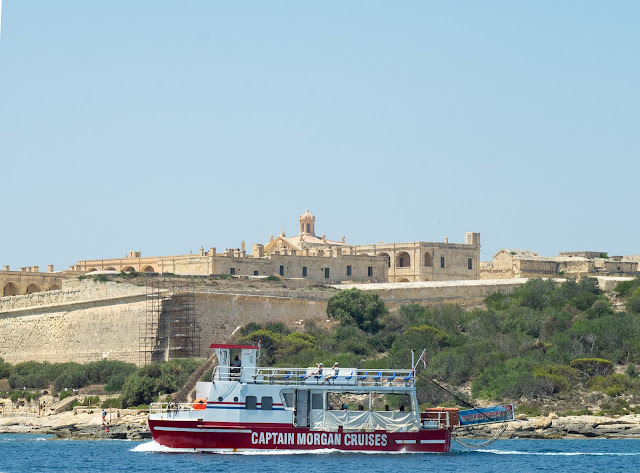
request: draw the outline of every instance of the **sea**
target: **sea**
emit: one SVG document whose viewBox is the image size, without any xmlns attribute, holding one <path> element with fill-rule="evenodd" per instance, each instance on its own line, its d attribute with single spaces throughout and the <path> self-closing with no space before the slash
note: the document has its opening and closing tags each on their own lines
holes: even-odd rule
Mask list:
<svg viewBox="0 0 640 473">
<path fill-rule="evenodd" d="M 539 440 L 521 439 L 499 440 L 487 447 L 470 450 L 455 444 L 450 454 L 420 454 L 402 453 L 380 454 L 360 454 L 325 451 L 317 453 L 298 453 L 286 452 L 213 454 L 209 453 L 171 452 L 152 441 L 139 442 L 115 440 L 87 441 L 54 439 L 32 434 L 0 434 L 0 472 L 182 472 L 235 472 L 346 473 L 354 471 L 361 473 L 392 473 L 430 471 L 437 472 L 498 472 L 502 473 L 544 471 L 611 472 L 620 471 L 631 472 L 640 470 L 640 440 L 611 440 L 601 439 L 579 440 Z"/>
</svg>

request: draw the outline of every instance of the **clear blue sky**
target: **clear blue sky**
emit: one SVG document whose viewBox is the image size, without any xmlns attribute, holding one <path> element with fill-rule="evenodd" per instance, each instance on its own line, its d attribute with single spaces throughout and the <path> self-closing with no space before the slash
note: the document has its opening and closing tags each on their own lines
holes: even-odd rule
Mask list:
<svg viewBox="0 0 640 473">
<path fill-rule="evenodd" d="M 354 244 L 416 240 L 462 242 L 465 230 L 481 232 L 483 261 L 502 248 L 530 249 L 547 256 L 570 250 L 607 251 L 611 254 L 640 254 L 638 203 L 640 168 L 640 3 L 636 1 L 327 1 L 136 1 L 4 0 L 0 41 L 0 184 L 1 188 L 0 265 L 66 268 L 80 259 L 119 257 L 134 249 L 149 255 L 183 254 L 213 245 L 220 250 L 267 241 L 270 234 L 298 232 L 297 219 L 307 207 L 317 217 L 316 232 Z"/>
</svg>

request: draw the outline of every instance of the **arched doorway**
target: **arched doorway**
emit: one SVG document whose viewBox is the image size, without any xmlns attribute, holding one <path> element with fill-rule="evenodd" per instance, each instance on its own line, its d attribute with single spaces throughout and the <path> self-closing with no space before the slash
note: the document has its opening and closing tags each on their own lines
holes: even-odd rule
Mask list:
<svg viewBox="0 0 640 473">
<path fill-rule="evenodd" d="M 133 267 L 129 266 L 126 267 L 121 270 L 124 272 L 135 272 L 135 269 Z"/>
<path fill-rule="evenodd" d="M 41 292 L 41 288 L 36 284 L 34 283 L 30 283 L 32 284 L 29 284 L 26 290 L 26 294 L 30 294 L 38 292 Z"/>
<path fill-rule="evenodd" d="M 60 285 L 59 285 L 55 283 L 48 288 L 48 291 L 59 290 L 61 289 Z"/>
<path fill-rule="evenodd" d="M 94 272 L 98 270 L 98 269 L 94 267 L 94 268 L 89 269 L 87 272 Z"/>
<path fill-rule="evenodd" d="M 107 270 L 116 271 L 115 267 L 108 267 L 103 270 Z"/>
<path fill-rule="evenodd" d="M 147 266 L 142 269 L 143 272 L 151 273 L 155 272 L 154 268 L 151 266 Z"/>
<path fill-rule="evenodd" d="M 430 252 L 426 252 L 424 255 L 424 265 L 428 267 L 431 267 L 433 264 L 433 258 L 431 253 Z"/>
<path fill-rule="evenodd" d="M 403 267 L 409 267 L 411 266 L 411 262 L 410 255 L 406 252 L 401 252 L 397 254 L 396 259 L 396 267 L 402 268 Z"/>
<path fill-rule="evenodd" d="M 396 282 L 411 282 L 406 278 L 401 278 Z"/>
<path fill-rule="evenodd" d="M 385 252 L 381 252 L 376 255 L 378 256 L 382 256 L 386 258 L 387 263 L 388 267 L 391 267 L 391 259 L 389 254 Z"/>
<path fill-rule="evenodd" d="M 3 296 L 11 296 L 18 295 L 19 291 L 17 285 L 11 282 L 7 282 L 9 283 L 6 283 L 3 289 Z"/>
</svg>

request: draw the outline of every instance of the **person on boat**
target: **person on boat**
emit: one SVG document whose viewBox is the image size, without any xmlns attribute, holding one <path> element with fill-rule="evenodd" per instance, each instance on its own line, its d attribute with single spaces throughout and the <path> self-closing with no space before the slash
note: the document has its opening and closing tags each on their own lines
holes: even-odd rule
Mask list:
<svg viewBox="0 0 640 473">
<path fill-rule="evenodd" d="M 241 369 L 241 361 L 238 355 L 235 355 L 232 365 L 231 373 L 237 376 L 239 376 Z"/>
<path fill-rule="evenodd" d="M 339 365 L 336 361 L 332 367 L 333 372 L 327 375 L 324 380 L 323 383 L 328 381 L 332 378 L 333 378 L 338 375 Z"/>
<path fill-rule="evenodd" d="M 317 370 L 314 371 L 306 375 L 304 379 L 306 379 L 305 380 L 311 376 L 322 376 L 323 369 L 323 365 L 322 363 L 318 363 L 317 366 Z"/>
<path fill-rule="evenodd" d="M 343 403 L 341 407 L 341 410 L 346 411 L 348 410 L 348 406 L 347 405 Z"/>
<path fill-rule="evenodd" d="M 400 405 L 399 410 L 400 412 L 404 412 L 405 410 L 405 409 L 404 405 Z"/>
</svg>

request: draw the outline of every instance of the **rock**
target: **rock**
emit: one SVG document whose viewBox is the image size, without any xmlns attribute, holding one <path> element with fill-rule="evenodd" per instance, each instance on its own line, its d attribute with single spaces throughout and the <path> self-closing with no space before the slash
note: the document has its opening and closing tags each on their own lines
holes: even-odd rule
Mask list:
<svg viewBox="0 0 640 473">
<path fill-rule="evenodd" d="M 560 417 L 555 413 L 550 413 L 548 416 L 548 418 L 554 420 L 552 419 L 557 419 Z"/>
<path fill-rule="evenodd" d="M 527 421 L 528 419 L 527 415 L 523 414 L 517 414 L 515 418 L 516 420 Z"/>
<path fill-rule="evenodd" d="M 534 425 L 535 429 L 547 429 L 551 427 L 552 425 L 552 421 L 548 418 L 539 418 L 534 420 Z"/>
</svg>

